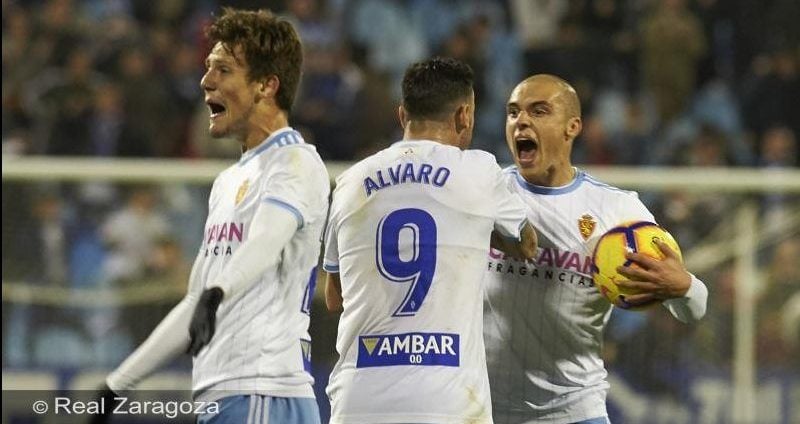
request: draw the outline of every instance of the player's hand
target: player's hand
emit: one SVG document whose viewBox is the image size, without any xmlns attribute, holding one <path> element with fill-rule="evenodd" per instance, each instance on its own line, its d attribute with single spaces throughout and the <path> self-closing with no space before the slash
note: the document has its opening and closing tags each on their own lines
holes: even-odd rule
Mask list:
<svg viewBox="0 0 800 424">
<path fill-rule="evenodd" d="M 490 246 L 495 249 L 502 251 L 508 256 L 520 260 L 532 259 L 536 253 L 538 245 L 538 238 L 535 230 L 530 223 L 526 223 L 521 232 L 521 241 L 509 240 L 505 239 L 502 235 L 495 230 L 491 231 Z"/>
<path fill-rule="evenodd" d="M 109 422 L 113 411 L 116 406 L 116 400 L 117 394 L 105 384 L 103 388 L 98 391 L 93 400 L 104 405 L 104 408 L 100 409 L 100 412 L 92 415 L 89 419 L 89 424 L 105 424 Z"/>
<path fill-rule="evenodd" d="M 627 288 L 636 289 L 642 293 L 632 295 L 628 295 L 621 299 L 621 308 L 641 305 L 656 300 L 661 301 L 669 299 L 683 297 L 687 292 L 691 284 L 691 276 L 685 268 L 678 255 L 667 245 L 659 240 L 654 240 L 665 257 L 660 260 L 640 253 L 632 252 L 626 254 L 626 258 L 634 262 L 639 267 L 623 266 L 617 268 L 618 272 L 629 279 L 629 281 L 618 281 L 616 285 Z"/>
<path fill-rule="evenodd" d="M 224 293 L 219 287 L 213 287 L 204 291 L 195 309 L 189 329 L 190 337 L 190 344 L 186 352 L 195 357 L 204 346 L 208 344 L 214 334 L 215 330 L 216 312 L 223 297 Z"/>
</svg>

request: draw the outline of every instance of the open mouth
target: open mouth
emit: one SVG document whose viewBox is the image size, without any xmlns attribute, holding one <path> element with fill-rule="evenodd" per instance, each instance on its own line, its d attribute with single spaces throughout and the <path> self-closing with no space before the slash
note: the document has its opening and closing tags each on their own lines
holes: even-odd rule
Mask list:
<svg viewBox="0 0 800 424">
<path fill-rule="evenodd" d="M 216 117 L 225 112 L 226 108 L 221 104 L 214 101 L 206 101 L 207 105 L 210 111 L 210 114 L 212 118 Z"/>
<path fill-rule="evenodd" d="M 532 163 L 538 150 L 538 143 L 534 139 L 526 137 L 519 137 L 515 139 L 516 143 L 517 153 L 520 163 Z"/>
</svg>

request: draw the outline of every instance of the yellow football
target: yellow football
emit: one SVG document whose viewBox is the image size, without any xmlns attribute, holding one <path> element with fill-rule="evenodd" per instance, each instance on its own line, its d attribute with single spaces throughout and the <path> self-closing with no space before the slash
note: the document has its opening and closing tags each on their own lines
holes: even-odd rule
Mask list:
<svg viewBox="0 0 800 424">
<path fill-rule="evenodd" d="M 616 281 L 628 280 L 628 278 L 618 273 L 616 269 L 620 266 L 628 266 L 637 267 L 637 265 L 625 257 L 626 252 L 637 252 L 645 254 L 656 259 L 663 259 L 664 255 L 654 240 L 660 240 L 667 244 L 682 259 L 680 248 L 671 234 L 655 223 L 643 221 L 634 221 L 621 224 L 606 232 L 599 240 L 595 248 L 593 256 L 593 280 L 600 293 L 611 303 L 618 306 L 622 306 L 621 300 L 630 295 L 637 294 L 638 290 L 621 287 L 617 286 Z M 660 302 L 653 301 L 642 305 L 625 307 L 632 310 L 641 310 L 652 306 Z"/>
</svg>

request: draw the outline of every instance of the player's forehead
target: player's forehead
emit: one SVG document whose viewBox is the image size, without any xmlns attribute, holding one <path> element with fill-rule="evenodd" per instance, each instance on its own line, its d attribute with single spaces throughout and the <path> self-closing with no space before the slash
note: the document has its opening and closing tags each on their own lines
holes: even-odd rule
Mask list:
<svg viewBox="0 0 800 424">
<path fill-rule="evenodd" d="M 206 64 L 209 65 L 214 63 L 225 64 L 231 66 L 245 67 L 246 64 L 242 47 L 236 44 L 232 49 L 221 42 L 217 42 L 212 49 L 206 58 Z"/>
<path fill-rule="evenodd" d="M 508 106 L 516 106 L 522 108 L 535 104 L 545 103 L 553 105 L 559 102 L 564 91 L 561 86 L 555 82 L 544 79 L 534 79 L 524 81 L 516 86 L 509 97 Z"/>
</svg>

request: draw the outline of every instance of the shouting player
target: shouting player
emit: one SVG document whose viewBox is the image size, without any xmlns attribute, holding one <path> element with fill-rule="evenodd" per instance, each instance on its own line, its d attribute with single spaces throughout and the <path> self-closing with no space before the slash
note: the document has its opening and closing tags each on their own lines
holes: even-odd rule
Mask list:
<svg viewBox="0 0 800 424">
<path fill-rule="evenodd" d="M 329 272 L 325 298 L 331 310 L 343 309 L 338 328 L 337 347 L 340 357 L 332 373 L 327 391 L 332 402 L 332 423 L 394 423 L 491 422 L 491 405 L 482 335 L 483 263 L 494 228 L 519 255 L 529 257 L 535 252 L 536 234 L 525 218 L 525 205 L 510 191 L 492 154 L 469 150 L 474 120 L 473 72 L 466 64 L 450 59 L 436 58 L 409 66 L 404 76 L 399 118 L 404 131 L 404 139 L 354 165 L 337 179 L 327 228 L 324 268 Z"/>
<path fill-rule="evenodd" d="M 131 389 L 148 374 L 180 353 L 188 352 L 193 355 L 193 389 L 195 400 L 219 402 L 218 414 L 201 414 L 199 422 L 251 422 L 318 423 L 320 419 L 307 369 L 309 301 L 314 285 L 314 270 L 319 254 L 319 239 L 323 229 L 329 191 L 329 176 L 314 147 L 305 143 L 299 133 L 288 126 L 288 117 L 300 77 L 303 49 L 293 25 L 265 11 L 242 11 L 227 9 L 206 31 L 214 46 L 206 60 L 206 73 L 200 81 L 210 113 L 210 133 L 214 138 L 229 137 L 237 139 L 242 145 L 242 158 L 214 179 L 204 237 L 192 270 L 186 297 L 163 320 L 146 341 L 107 378 L 108 393 Z"/>
<path fill-rule="evenodd" d="M 608 422 L 605 403 L 608 384 L 600 350 L 603 331 L 613 308 L 593 285 L 591 274 L 591 255 L 599 237 L 612 227 L 625 221 L 640 220 L 654 222 L 653 216 L 633 192 L 623 191 L 600 182 L 571 164 L 570 156 L 573 142 L 581 130 L 580 102 L 573 87 L 560 78 L 550 75 L 535 75 L 521 82 L 512 92 L 507 105 L 506 139 L 517 165 L 506 170 L 507 185 L 528 204 L 528 218 L 538 231 L 540 248 L 534 261 L 517 261 L 493 249 L 489 256 L 485 324 L 484 328 L 495 418 L 496 423 L 518 423 L 531 422 L 600 424 Z M 631 280 L 618 285 L 643 290 L 643 294 L 630 296 L 618 306 L 623 308 L 659 300 L 678 320 L 688 323 L 700 319 L 706 311 L 707 287 L 685 269 L 675 253 L 659 242 L 666 259 L 660 261 L 637 253 L 626 256 L 640 267 L 626 267 L 620 272 Z"/>
</svg>

